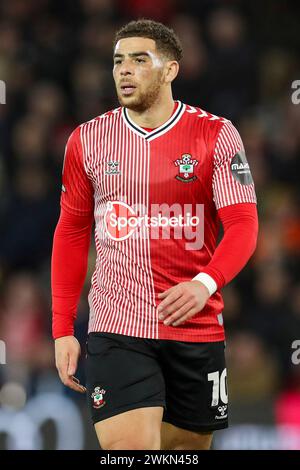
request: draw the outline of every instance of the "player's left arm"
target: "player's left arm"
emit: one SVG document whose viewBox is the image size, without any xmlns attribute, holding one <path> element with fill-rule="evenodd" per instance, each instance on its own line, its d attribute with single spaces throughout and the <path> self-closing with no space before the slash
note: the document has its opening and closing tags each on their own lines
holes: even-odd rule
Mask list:
<svg viewBox="0 0 300 470">
<path fill-rule="evenodd" d="M 229 121 L 222 128 L 216 143 L 214 158 L 213 185 L 213 195 L 218 214 L 224 229 L 224 235 L 208 265 L 190 281 L 179 283 L 157 296 L 162 300 L 159 306 L 160 318 L 165 324 L 175 326 L 181 324 L 203 309 L 210 296 L 230 282 L 244 267 L 255 250 L 258 230 L 258 221 L 254 185 L 244 150 L 242 141 L 238 132 Z"/>
</svg>

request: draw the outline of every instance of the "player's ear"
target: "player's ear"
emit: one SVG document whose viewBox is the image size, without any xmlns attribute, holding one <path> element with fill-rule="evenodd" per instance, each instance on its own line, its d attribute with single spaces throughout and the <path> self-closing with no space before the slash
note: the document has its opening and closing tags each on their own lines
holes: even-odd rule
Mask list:
<svg viewBox="0 0 300 470">
<path fill-rule="evenodd" d="M 179 65 L 177 61 L 168 61 L 167 63 L 166 61 L 165 76 L 165 80 L 167 83 L 171 83 L 176 77 L 178 73 L 179 69 Z"/>
</svg>

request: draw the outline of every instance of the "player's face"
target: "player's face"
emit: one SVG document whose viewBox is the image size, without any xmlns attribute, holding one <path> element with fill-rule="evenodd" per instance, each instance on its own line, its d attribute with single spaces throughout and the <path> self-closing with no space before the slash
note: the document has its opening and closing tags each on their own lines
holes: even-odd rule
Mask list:
<svg viewBox="0 0 300 470">
<path fill-rule="evenodd" d="M 163 83 L 165 60 L 161 54 L 156 49 L 156 45 L 154 40 L 146 38 L 133 37 L 119 40 L 114 51 L 114 65 L 113 72 L 118 98 L 121 105 L 133 110 L 141 112 L 149 108 L 159 97 Z"/>
</svg>

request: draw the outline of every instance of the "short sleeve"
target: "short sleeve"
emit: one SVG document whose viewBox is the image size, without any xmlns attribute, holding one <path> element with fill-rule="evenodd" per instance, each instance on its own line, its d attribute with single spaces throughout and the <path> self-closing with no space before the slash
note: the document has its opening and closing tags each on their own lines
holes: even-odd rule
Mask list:
<svg viewBox="0 0 300 470">
<path fill-rule="evenodd" d="M 60 203 L 63 208 L 70 213 L 76 215 L 88 215 L 93 211 L 94 203 L 93 186 L 85 171 L 80 134 L 80 127 L 79 127 L 73 131 L 66 144 L 62 174 L 62 190 Z"/>
<path fill-rule="evenodd" d="M 213 176 L 212 181 L 214 202 L 217 209 L 227 206 L 240 203 L 256 203 L 256 197 L 254 185 L 249 165 L 246 156 L 242 140 L 237 130 L 230 121 L 226 121 L 223 125 L 218 135 L 215 146 L 213 158 Z"/>
</svg>

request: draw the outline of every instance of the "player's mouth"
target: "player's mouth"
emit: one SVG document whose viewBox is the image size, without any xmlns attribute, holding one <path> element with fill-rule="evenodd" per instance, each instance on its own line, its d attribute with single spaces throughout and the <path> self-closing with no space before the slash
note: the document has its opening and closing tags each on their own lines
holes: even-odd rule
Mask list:
<svg viewBox="0 0 300 470">
<path fill-rule="evenodd" d="M 125 83 L 120 86 L 122 94 L 126 96 L 128 96 L 135 92 L 136 87 L 134 85 Z"/>
</svg>

